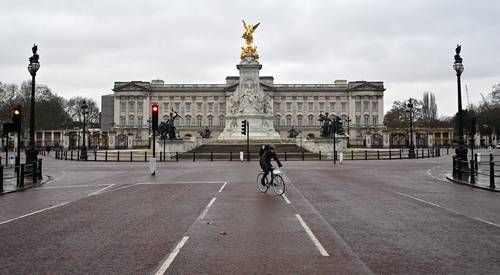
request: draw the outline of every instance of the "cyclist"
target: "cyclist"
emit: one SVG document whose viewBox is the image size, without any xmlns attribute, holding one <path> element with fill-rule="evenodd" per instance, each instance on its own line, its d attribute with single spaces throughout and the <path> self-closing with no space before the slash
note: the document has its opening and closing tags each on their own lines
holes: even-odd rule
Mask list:
<svg viewBox="0 0 500 275">
<path fill-rule="evenodd" d="M 261 184 L 265 186 L 265 180 L 268 174 L 274 170 L 274 169 L 271 164 L 271 159 L 273 159 L 278 163 L 278 167 L 282 167 L 282 164 L 274 151 L 275 147 L 274 145 L 263 145 L 260 150 L 259 152 L 260 158 L 260 165 L 264 173 L 264 174 L 261 180 Z"/>
</svg>

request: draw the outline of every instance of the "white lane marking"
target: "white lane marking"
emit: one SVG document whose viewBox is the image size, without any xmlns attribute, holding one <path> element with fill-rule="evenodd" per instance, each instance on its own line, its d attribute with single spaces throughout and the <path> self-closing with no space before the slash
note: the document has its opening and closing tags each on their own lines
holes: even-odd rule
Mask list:
<svg viewBox="0 0 500 275">
<path fill-rule="evenodd" d="M 124 186 L 108 191 L 106 192 L 116 191 L 124 189 L 138 185 L 138 183 L 133 184 Z"/>
<path fill-rule="evenodd" d="M 473 218 L 473 219 L 489 224 L 500 228 L 500 225 L 486 220 L 479 218 Z"/>
<path fill-rule="evenodd" d="M 59 186 L 47 186 L 34 188 L 35 190 L 40 189 L 51 189 L 68 188 L 77 188 L 94 187 L 109 186 L 109 184 L 97 184 L 95 185 L 77 185 Z"/>
<path fill-rule="evenodd" d="M 410 195 L 397 192 L 393 192 L 395 193 L 401 196 L 402 196 L 416 200 L 420 202 L 434 206 L 448 211 L 453 213 L 456 214 L 465 216 L 465 215 L 461 213 L 446 207 L 441 206 L 437 204 L 430 202 L 424 200 L 416 197 L 414 197 Z"/>
<path fill-rule="evenodd" d="M 188 236 L 184 236 L 174 249 L 169 255 L 168 257 L 155 274 L 156 275 L 163 275 L 169 267 L 174 260 L 177 255 L 188 240 L 189 238 Z"/>
<path fill-rule="evenodd" d="M 71 202 L 69 201 L 68 201 L 56 205 L 33 212 L 27 214 L 14 218 L 4 221 L 0 222 L 0 225 L 8 223 L 19 219 L 23 218 L 39 213 L 52 209 L 58 207 L 65 205 Z"/>
<path fill-rule="evenodd" d="M 206 183 L 211 184 L 220 184 L 225 182 L 219 181 L 196 181 L 198 182 L 192 181 L 194 182 L 149 182 L 135 183 L 138 185 L 152 185 L 169 184 L 202 184 Z"/>
<path fill-rule="evenodd" d="M 92 196 L 97 195 L 114 186 L 116 184 L 111 184 L 106 187 L 96 191 L 86 196 Z"/>
<path fill-rule="evenodd" d="M 218 192 L 221 193 L 225 186 L 226 186 L 227 182 L 224 182 L 224 183 L 221 188 L 220 188 Z"/>
<path fill-rule="evenodd" d="M 308 235 L 320 252 L 321 255 L 324 256 L 329 256 L 329 255 L 325 249 L 316 237 L 308 226 L 303 220 L 301 216 L 298 214 L 296 214 L 296 216 L 302 226 L 305 230 Z"/>
<path fill-rule="evenodd" d="M 282 196 L 287 204 L 291 204 L 290 200 L 289 200 L 285 194 L 282 195 Z"/>
<path fill-rule="evenodd" d="M 406 197 L 425 203 L 442 209 L 446 210 L 455 214 L 459 215 L 478 221 L 491 225 L 495 226 L 500 228 L 500 225 L 480 218 L 476 218 L 470 217 L 464 214 L 446 207 L 441 206 L 437 204 L 426 201 L 422 199 L 417 198 L 409 195 L 397 192 L 393 192 L 400 195 Z"/>
<path fill-rule="evenodd" d="M 207 213 L 209 209 L 212 205 L 216 199 L 216 197 L 212 198 L 211 200 L 202 212 L 198 218 L 198 220 L 200 220 L 204 218 L 204 217 Z"/>
</svg>

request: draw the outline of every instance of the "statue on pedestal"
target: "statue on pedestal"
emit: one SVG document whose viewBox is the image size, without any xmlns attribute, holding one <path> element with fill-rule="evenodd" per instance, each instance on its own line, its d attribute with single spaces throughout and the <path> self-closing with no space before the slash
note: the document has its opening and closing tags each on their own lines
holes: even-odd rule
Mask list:
<svg viewBox="0 0 500 275">
<path fill-rule="evenodd" d="M 169 117 L 166 122 L 162 122 L 159 126 L 159 129 L 158 129 L 160 136 L 163 140 L 167 138 L 167 135 L 170 140 L 176 139 L 176 128 L 174 125 L 175 119 L 180 116 L 179 114 L 172 109 L 172 111 L 169 116 Z"/>
<path fill-rule="evenodd" d="M 248 53 L 251 56 L 256 60 L 260 59 L 255 46 L 253 46 L 253 33 L 257 28 L 260 24 L 260 22 L 253 26 L 250 24 L 248 24 L 243 20 L 244 31 L 242 36 L 245 40 L 245 44 L 241 51 L 240 58 L 240 59 L 244 60 Z"/>
<path fill-rule="evenodd" d="M 209 126 L 205 127 L 205 129 L 199 132 L 201 137 L 206 139 L 210 138 L 211 132 L 209 128 L 207 127 Z"/>
<path fill-rule="evenodd" d="M 298 135 L 298 131 L 295 130 L 293 125 L 290 130 L 288 132 L 288 138 L 296 138 Z"/>
</svg>

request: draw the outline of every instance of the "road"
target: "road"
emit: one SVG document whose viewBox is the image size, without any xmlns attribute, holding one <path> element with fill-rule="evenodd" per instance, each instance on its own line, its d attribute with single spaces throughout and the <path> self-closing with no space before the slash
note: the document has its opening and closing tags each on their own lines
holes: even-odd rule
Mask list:
<svg viewBox="0 0 500 275">
<path fill-rule="evenodd" d="M 335 167 L 331 161 L 288 161 L 283 168 L 287 189 L 284 197 L 275 196 L 270 189 L 265 195 L 257 191 L 255 180 L 258 169 L 258 162 L 196 162 L 160 163 L 156 176 L 149 175 L 147 163 L 105 163 L 60 161 L 45 157 L 44 166 L 53 179 L 41 187 L 0 196 L 0 274 L 48 273 L 53 274 L 193 274 L 258 273 L 281 274 L 332 274 L 500 273 L 500 261 L 495 256 L 500 254 L 500 194 L 449 183 L 443 175 L 449 171 L 452 162 L 448 156 L 435 159 L 367 161 L 349 161 Z"/>
</svg>

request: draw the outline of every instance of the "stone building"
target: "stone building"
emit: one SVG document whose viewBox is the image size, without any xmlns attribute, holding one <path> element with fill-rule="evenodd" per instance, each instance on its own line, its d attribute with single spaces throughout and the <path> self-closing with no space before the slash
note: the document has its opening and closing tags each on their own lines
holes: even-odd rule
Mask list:
<svg viewBox="0 0 500 275">
<path fill-rule="evenodd" d="M 113 126 L 112 130 L 116 131 L 116 145 L 123 147 L 135 147 L 148 145 L 149 129 L 149 120 L 151 113 L 151 104 L 158 104 L 160 111 L 160 120 L 165 121 L 173 109 L 182 117 L 174 122 L 179 134 L 179 138 L 199 137 L 199 131 L 207 126 L 212 130 L 212 137 L 217 138 L 224 128 L 226 121 L 226 115 L 227 101 L 231 94 L 239 83 L 239 76 L 228 76 L 225 84 L 168 84 L 161 80 L 154 80 L 150 82 L 137 81 L 123 82 L 115 82 L 113 91 L 114 105 L 113 122 L 102 121 Z M 384 86 L 382 82 L 377 82 L 336 80 L 333 84 L 275 84 L 272 76 L 261 76 L 260 81 L 265 93 L 269 96 L 273 107 L 274 127 L 279 133 L 282 138 L 286 138 L 289 129 L 293 126 L 300 132 L 302 138 L 310 138 L 319 137 L 320 125 L 318 118 L 321 113 L 327 113 L 350 118 L 350 122 L 345 122 L 346 132 L 349 133 L 351 146 L 360 145 L 383 147 L 383 105 Z M 107 111 L 103 108 L 103 114 Z"/>
</svg>

